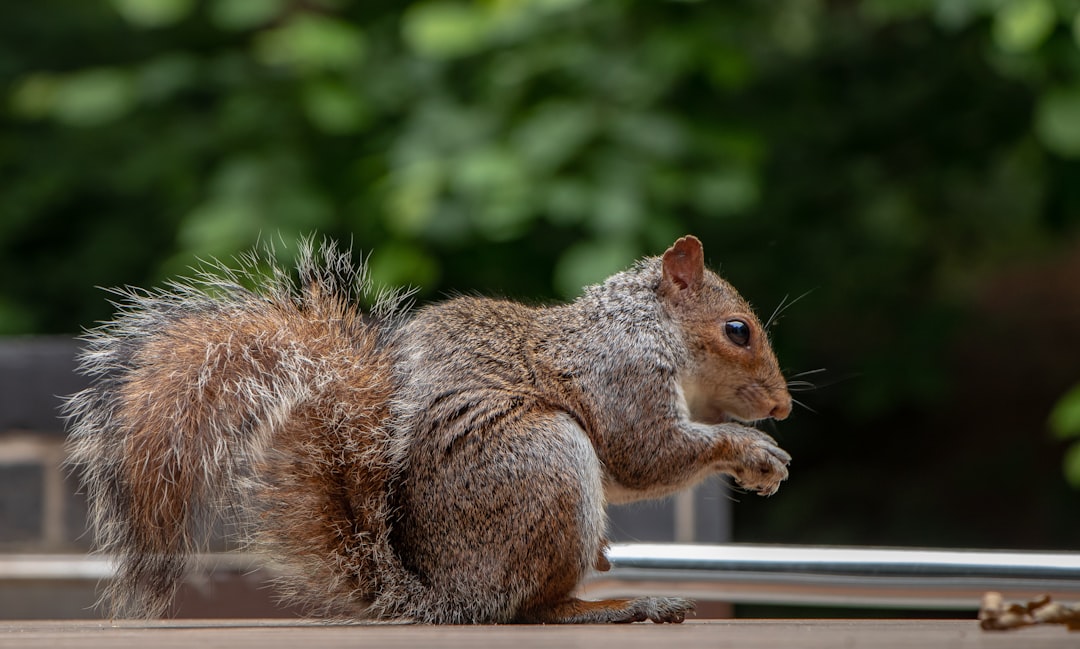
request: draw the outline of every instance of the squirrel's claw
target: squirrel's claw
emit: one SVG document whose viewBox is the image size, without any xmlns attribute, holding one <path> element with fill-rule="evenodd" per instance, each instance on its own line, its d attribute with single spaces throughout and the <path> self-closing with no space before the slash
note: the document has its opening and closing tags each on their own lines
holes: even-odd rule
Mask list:
<svg viewBox="0 0 1080 649">
<path fill-rule="evenodd" d="M 752 439 L 747 439 L 738 461 L 733 463 L 726 471 L 734 477 L 739 486 L 763 496 L 771 496 L 777 492 L 781 483 L 789 477 L 787 467 L 791 460 L 791 456 L 777 445 L 770 436 L 755 430 Z"/>
</svg>

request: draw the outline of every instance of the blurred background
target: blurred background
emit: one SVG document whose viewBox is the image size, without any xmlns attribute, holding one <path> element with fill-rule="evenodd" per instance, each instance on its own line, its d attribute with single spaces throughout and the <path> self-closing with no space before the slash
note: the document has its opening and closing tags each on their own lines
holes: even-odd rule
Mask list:
<svg viewBox="0 0 1080 649">
<path fill-rule="evenodd" d="M 314 233 L 351 243 L 378 283 L 418 286 L 420 303 L 472 291 L 533 301 L 564 300 L 643 255 L 660 253 L 681 233 L 702 238 L 708 262 L 739 288 L 764 317 L 790 302 L 771 334 L 788 377 L 813 382 L 792 417 L 770 429 L 794 457 L 791 480 L 770 500 L 721 491 L 710 501 L 730 515 L 729 537 L 737 541 L 1035 549 L 1080 549 L 1080 217 L 1080 0 L 741 0 L 632 2 L 628 0 L 38 0 L 0 3 L 0 328 L 4 394 L 0 451 L 0 550 L 85 549 L 78 497 L 56 512 L 36 513 L 48 502 L 68 502 L 74 483 L 48 468 L 59 456 L 62 424 L 50 414 L 71 383 L 69 337 L 112 315 L 105 286 L 160 286 L 204 259 L 225 258 L 270 242 L 287 260 L 298 237 Z"/>
</svg>

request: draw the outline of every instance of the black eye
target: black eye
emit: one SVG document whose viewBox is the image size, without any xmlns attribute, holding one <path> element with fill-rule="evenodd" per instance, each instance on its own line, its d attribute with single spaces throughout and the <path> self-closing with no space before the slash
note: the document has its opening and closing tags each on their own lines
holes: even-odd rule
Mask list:
<svg viewBox="0 0 1080 649">
<path fill-rule="evenodd" d="M 740 320 L 730 320 L 725 323 L 725 333 L 731 342 L 741 347 L 745 347 L 749 345 L 750 339 L 750 328 L 746 323 Z"/>
</svg>

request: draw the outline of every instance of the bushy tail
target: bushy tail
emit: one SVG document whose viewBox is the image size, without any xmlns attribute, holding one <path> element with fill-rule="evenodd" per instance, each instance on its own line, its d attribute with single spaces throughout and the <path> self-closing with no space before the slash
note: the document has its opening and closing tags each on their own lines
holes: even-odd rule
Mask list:
<svg viewBox="0 0 1080 649">
<path fill-rule="evenodd" d="M 326 613 L 347 613 L 379 590 L 389 560 L 387 486 L 396 460 L 386 427 L 392 391 L 391 366 L 384 345 L 399 312 L 400 296 L 381 299 L 369 321 L 361 315 L 356 299 L 369 290 L 364 270 L 353 266 L 349 254 L 326 244 L 318 250 L 308 242 L 301 246 L 298 283 L 281 269 L 259 270 L 266 262 L 252 255 L 235 271 L 218 268 L 155 293 L 124 289 L 117 318 L 86 334 L 80 370 L 93 378 L 92 386 L 68 399 L 70 463 L 80 469 L 98 549 L 114 557 L 118 572 L 105 592 L 115 616 L 155 617 L 166 612 L 185 569 L 187 557 L 204 546 L 211 523 L 233 507 L 255 528 L 253 537 L 289 564 L 285 593 Z"/>
</svg>

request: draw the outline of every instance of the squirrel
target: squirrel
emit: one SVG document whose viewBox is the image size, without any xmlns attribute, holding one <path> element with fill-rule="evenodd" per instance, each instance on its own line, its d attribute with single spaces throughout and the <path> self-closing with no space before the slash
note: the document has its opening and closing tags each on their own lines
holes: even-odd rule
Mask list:
<svg viewBox="0 0 1080 649">
<path fill-rule="evenodd" d="M 223 515 L 238 520 L 246 540 L 276 563 L 280 596 L 316 616 L 424 623 L 525 623 L 682 622 L 694 603 L 674 596 L 584 602 L 573 592 L 589 571 L 607 569 L 605 504 L 664 497 L 718 473 L 732 475 L 743 489 L 771 496 L 787 476 L 790 456 L 749 421 L 787 418 L 792 402 L 765 330 L 738 291 L 705 266 L 701 241 L 685 235 L 659 257 L 647 257 L 563 305 L 535 306 L 481 297 L 457 297 L 413 311 L 408 293 L 374 292 L 364 266 L 331 242 L 302 242 L 295 275 L 253 253 L 231 267 L 220 264 L 159 290 L 116 289 L 118 316 L 84 333 L 79 369 L 92 379 L 88 388 L 67 398 L 69 464 L 80 471 L 97 550 L 112 555 L 118 567 L 104 594 L 114 617 L 154 617 L 166 614 L 191 554 L 206 546 L 207 529 Z"/>
</svg>

